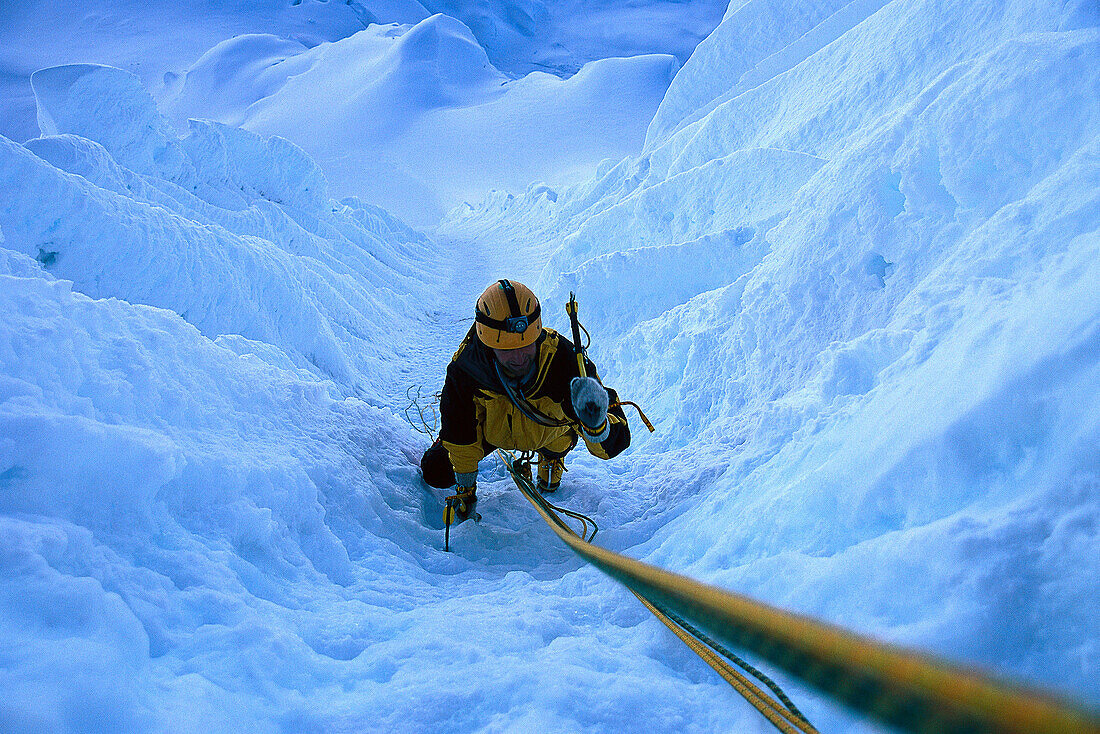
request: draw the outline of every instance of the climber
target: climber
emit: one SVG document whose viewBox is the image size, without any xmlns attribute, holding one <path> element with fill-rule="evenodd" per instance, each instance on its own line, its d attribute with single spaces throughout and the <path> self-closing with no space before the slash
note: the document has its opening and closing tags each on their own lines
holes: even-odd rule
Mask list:
<svg viewBox="0 0 1100 734">
<path fill-rule="evenodd" d="M 445 521 L 462 521 L 474 513 L 479 460 L 496 448 L 538 452 L 538 490 L 550 493 L 559 487 L 566 454 L 583 438 L 590 453 L 605 460 L 616 456 L 630 444 L 629 428 L 615 391 L 601 385 L 593 363 L 586 361 L 587 378 L 579 376 L 578 360 L 572 343 L 554 330 L 542 328 L 540 302 L 531 290 L 517 281 L 501 280 L 488 287 L 477 300 L 474 323 L 449 364 L 440 402 L 441 429 L 437 440 L 422 456 L 421 469 L 425 483 L 442 490 L 457 485 L 457 496 L 447 506 Z"/>
</svg>

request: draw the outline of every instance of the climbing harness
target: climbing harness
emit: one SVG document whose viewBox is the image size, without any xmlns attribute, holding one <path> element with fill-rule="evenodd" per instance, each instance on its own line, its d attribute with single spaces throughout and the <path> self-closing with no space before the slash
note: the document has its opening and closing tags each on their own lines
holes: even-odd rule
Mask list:
<svg viewBox="0 0 1100 734">
<path fill-rule="evenodd" d="M 887 645 L 804 616 L 793 614 L 658 568 L 586 542 L 552 511 L 547 502 L 512 467 L 515 459 L 505 451 L 498 451 L 517 486 L 557 536 L 581 557 L 628 588 L 674 632 L 708 662 L 721 661 L 714 640 L 752 652 L 854 710 L 905 731 L 926 734 L 1100 734 L 1100 718 L 1046 694 L 1003 683 L 934 658 Z M 774 700 L 737 671 L 718 665 L 713 667 L 783 733 L 814 731 L 797 709 Z"/>
</svg>

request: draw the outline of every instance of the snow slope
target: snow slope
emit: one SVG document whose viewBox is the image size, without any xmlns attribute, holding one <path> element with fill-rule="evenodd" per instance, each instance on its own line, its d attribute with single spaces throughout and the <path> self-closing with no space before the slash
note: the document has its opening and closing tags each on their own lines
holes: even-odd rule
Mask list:
<svg viewBox="0 0 1100 734">
<path fill-rule="evenodd" d="M 445 212 L 494 188 L 520 195 L 532 181 L 578 182 L 592 173 L 601 160 L 639 152 L 645 140 L 645 130 L 678 66 L 673 56 L 653 55 L 594 61 L 565 81 L 540 71 L 512 81 L 494 67 L 469 29 L 453 18 L 437 14 L 413 26 L 373 26 L 346 39 L 310 50 L 272 36 L 241 36 L 213 48 L 185 74 L 180 93 L 163 105 L 179 126 L 192 117 L 214 119 L 267 135 L 278 135 L 299 144 L 323 167 L 336 196 L 355 195 L 389 210 L 416 227 L 434 225 Z"/>
<path fill-rule="evenodd" d="M 0 133 L 20 143 L 37 134 L 35 102 L 29 81 L 31 73 L 50 66 L 96 63 L 134 72 L 182 134 L 189 118 L 212 120 L 287 139 L 304 149 L 325 169 L 335 196 L 358 196 L 418 226 L 434 226 L 446 211 L 493 188 L 520 195 L 532 181 L 575 182 L 591 175 L 600 160 L 638 153 L 644 141 L 646 128 L 678 66 L 719 21 L 725 5 L 714 0 L 639 0 L 543 4 L 526 0 L 424 4 L 414 0 L 396 0 L 199 3 L 196 7 L 163 2 L 83 3 L 76 11 L 61 4 L 25 0 L 0 6 Z"/>
<path fill-rule="evenodd" d="M 204 0 L 188 3 L 141 0 L 87 0 L 78 4 L 48 0 L 15 0 L 0 4 L 0 118 L 0 134 L 21 142 L 37 134 L 34 124 L 35 103 L 29 82 L 30 74 L 44 67 L 78 63 L 109 64 L 135 73 L 149 91 L 174 88 L 180 74 L 207 49 L 235 35 L 264 31 L 309 46 L 344 38 L 383 16 L 383 22 L 413 23 L 429 15 L 416 0 L 374 0 L 370 2 L 327 2 L 323 0 Z"/>
<path fill-rule="evenodd" d="M 616 674 L 592 670 L 588 639 L 597 620 L 577 613 L 578 594 L 601 606 L 622 600 L 616 590 L 551 543 L 497 470 L 486 475 L 483 504 L 495 521 L 454 532 L 464 555 L 441 551 L 441 493 L 424 491 L 414 462 L 425 445 L 401 416 L 408 388 L 433 385 L 462 331 L 470 270 L 444 246 L 431 243 L 379 210 L 327 198 L 324 177 L 294 145 L 213 124 L 195 122 L 188 137 L 176 139 L 132 74 L 106 67 L 82 66 L 46 70 L 34 78 L 49 135 L 22 146 L 0 138 L 0 255 L 2 401 L 0 409 L 1 688 L 0 728 L 13 731 L 400 730 L 599 726 L 628 719 L 653 691 L 665 701 L 652 709 L 659 720 L 685 720 L 720 688 L 657 629 L 635 630 L 646 614 L 633 606 L 620 616 L 611 647 L 596 653 Z M 667 675 L 665 663 L 643 652 L 653 646 L 695 666 L 691 679 Z M 745 713 L 719 711 L 696 720 L 700 726 L 726 728 Z M 537 605 L 537 616 L 514 606 L 518 598 Z M 585 707 L 569 714 L 565 700 Z"/>
<path fill-rule="evenodd" d="M 681 64 L 691 55 L 696 47 L 719 23 L 728 4 L 719 0 L 560 0 L 549 2 L 534 0 L 493 0 L 489 2 L 469 2 L 465 0 L 428 0 L 423 4 L 433 13 L 442 13 L 459 20 L 470 29 L 494 65 L 511 75 L 526 75 L 533 71 L 543 71 L 564 77 L 575 73 L 588 62 L 604 58 L 641 56 L 655 53 L 674 55 Z"/>
<path fill-rule="evenodd" d="M 413 306 L 432 282 L 403 261 L 404 250 L 427 252 L 428 242 L 377 210 L 330 203 L 324 177 L 313 162 L 291 144 L 210 123 L 194 122 L 190 136 L 180 142 L 161 122 L 152 101 L 132 74 L 113 68 L 84 66 L 50 68 L 34 75 L 45 130 L 54 135 L 29 142 L 26 149 L 5 143 L 4 187 L 21 191 L 5 203 L 4 233 L 29 256 L 51 261 L 51 270 L 93 297 L 111 296 L 174 310 L 211 337 L 228 332 L 288 349 L 296 366 L 340 381 L 361 393 L 378 390 L 379 366 L 405 358 L 383 335 L 416 313 Z M 55 207 L 43 210 L 42 201 L 59 202 Z"/>
<path fill-rule="evenodd" d="M 1100 404 L 1100 149 L 1099 14 L 1090 2 L 750 2 L 739 4 L 671 82 L 639 156 L 602 164 L 596 177 L 568 187 L 539 184 L 454 210 L 430 239 L 361 199 L 334 199 L 324 169 L 294 143 L 213 122 L 193 122 L 184 134 L 162 116 L 140 76 L 89 64 L 41 70 L 33 79 L 43 137 L 21 144 L 0 137 L 0 730 L 18 731 L 768 731 L 767 724 L 628 595 L 563 550 L 490 461 L 480 479 L 482 521 L 454 529 L 452 555 L 441 552 L 441 496 L 420 484 L 415 462 L 428 441 L 404 421 L 411 394 L 429 395 L 470 319 L 469 305 L 488 281 L 508 275 L 539 286 L 549 326 L 564 328 L 563 297 L 575 289 L 603 378 L 643 405 L 660 428 L 612 463 L 572 456 L 559 501 L 598 518 L 605 546 L 803 612 L 1099 703 L 1096 606 L 1100 573 Z M 282 72 L 264 72 L 260 59 L 313 59 L 319 74 L 344 44 L 400 45 L 378 27 L 312 52 L 268 37 L 236 40 L 254 75 L 213 72 L 205 79 L 231 114 L 271 98 L 270 114 L 292 114 L 299 95 L 273 105 Z M 434 86 L 426 94 L 475 101 L 496 79 L 458 26 L 438 18 L 420 28 L 453 45 L 458 87 Z M 823 731 L 873 731 L 785 679 L 798 704 Z M 460 121 L 440 113 L 439 130 L 453 135 Z"/>
</svg>

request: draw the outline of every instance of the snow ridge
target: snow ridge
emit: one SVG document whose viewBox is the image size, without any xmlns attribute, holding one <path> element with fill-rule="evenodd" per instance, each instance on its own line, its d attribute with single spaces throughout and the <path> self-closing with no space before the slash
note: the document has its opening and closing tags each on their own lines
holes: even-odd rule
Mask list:
<svg viewBox="0 0 1100 734">
<path fill-rule="evenodd" d="M 10 244 L 30 257 L 49 260 L 50 271 L 94 298 L 112 296 L 176 311 L 207 335 L 236 334 L 285 349 L 295 366 L 339 383 L 343 392 L 367 394 L 380 390 L 381 365 L 402 359 L 382 338 L 390 326 L 418 316 L 413 304 L 429 284 L 410 262 L 426 252 L 426 240 L 410 231 L 382 224 L 389 218 L 377 211 L 330 203 L 324 176 L 313 161 L 286 140 L 265 138 L 214 123 L 194 122 L 186 139 L 175 139 L 134 76 L 119 70 L 86 66 L 36 73 L 43 119 L 52 120 L 51 136 L 34 140 L 26 148 L 0 140 L 4 164 L 0 184 L 20 193 L 6 200 L 0 220 Z M 51 211 L 43 211 L 40 201 L 65 202 Z M 103 107 L 85 104 L 92 98 L 105 100 Z"/>
</svg>

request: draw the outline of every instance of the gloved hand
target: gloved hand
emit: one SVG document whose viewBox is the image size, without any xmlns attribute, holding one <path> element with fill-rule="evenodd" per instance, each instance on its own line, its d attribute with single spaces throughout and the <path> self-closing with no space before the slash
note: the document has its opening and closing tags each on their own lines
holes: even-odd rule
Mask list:
<svg viewBox="0 0 1100 734">
<path fill-rule="evenodd" d="M 607 414 L 609 403 L 609 396 L 607 391 L 596 379 L 589 377 L 575 377 L 570 384 L 571 399 L 576 414 L 588 434 L 590 439 L 596 441 L 601 441 L 605 438 L 608 431 Z"/>
<path fill-rule="evenodd" d="M 448 498 L 444 511 L 444 520 L 445 524 L 464 521 L 472 515 L 477 515 L 474 511 L 477 503 L 476 490 L 476 484 L 466 487 L 458 487 L 458 493 Z"/>
</svg>

